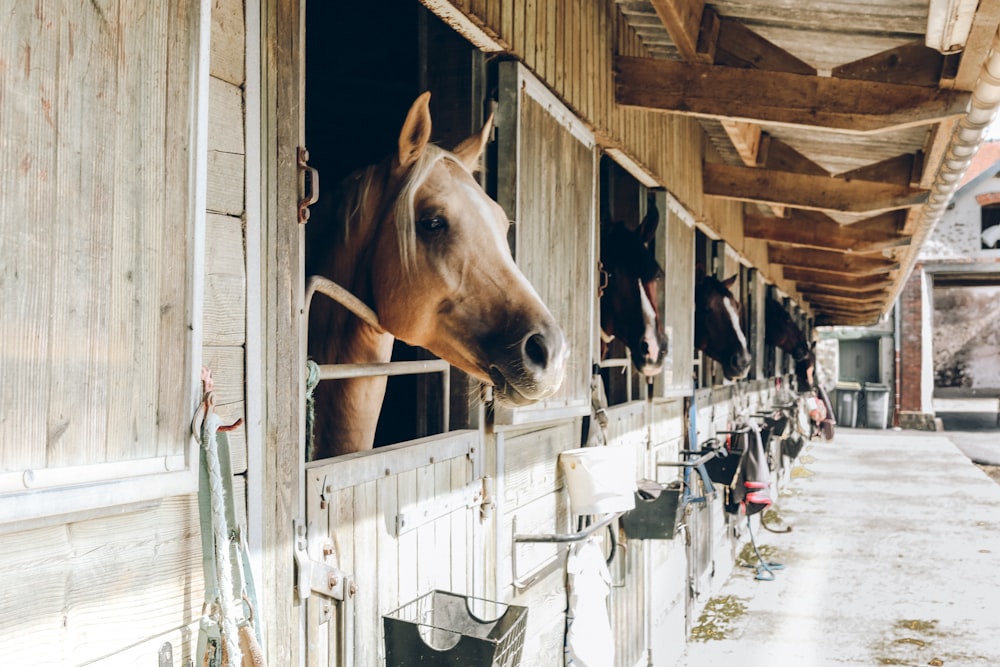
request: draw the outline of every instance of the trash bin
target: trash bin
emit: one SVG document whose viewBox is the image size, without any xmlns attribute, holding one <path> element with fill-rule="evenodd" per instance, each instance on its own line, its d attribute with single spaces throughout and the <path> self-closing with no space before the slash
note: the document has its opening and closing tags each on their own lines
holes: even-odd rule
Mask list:
<svg viewBox="0 0 1000 667">
<path fill-rule="evenodd" d="M 866 424 L 868 428 L 886 429 L 888 424 L 889 399 L 889 387 L 883 384 L 873 383 L 865 383 L 864 388 L 866 404 Z"/>
<path fill-rule="evenodd" d="M 841 382 L 836 385 L 837 404 L 836 405 L 836 420 L 838 425 L 853 428 L 857 426 L 858 400 L 862 388 L 860 384 L 855 382 Z"/>
</svg>

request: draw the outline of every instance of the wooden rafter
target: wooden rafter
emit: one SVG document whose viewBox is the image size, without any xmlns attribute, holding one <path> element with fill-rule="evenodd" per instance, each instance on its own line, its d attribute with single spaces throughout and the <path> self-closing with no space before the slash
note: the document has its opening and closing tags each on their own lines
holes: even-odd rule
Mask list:
<svg viewBox="0 0 1000 667">
<path fill-rule="evenodd" d="M 946 57 L 933 49 L 929 48 L 921 41 L 914 41 L 834 68 L 831 75 L 838 78 L 853 79 L 912 85 L 935 88 L 939 86 Z"/>
<path fill-rule="evenodd" d="M 865 180 L 919 187 L 920 179 L 923 162 L 923 152 L 914 154 L 904 154 L 837 175 L 841 178 Z"/>
<path fill-rule="evenodd" d="M 814 210 L 856 213 L 875 212 L 912 207 L 923 203 L 928 199 L 929 190 L 897 185 L 868 181 L 721 164 L 706 163 L 703 168 L 704 191 L 706 195 L 765 204 L 774 204 Z"/>
<path fill-rule="evenodd" d="M 797 210 L 790 212 L 786 218 L 775 218 L 750 213 L 744 214 L 744 236 L 787 245 L 846 251 L 858 253 L 867 253 L 910 244 L 911 237 L 892 232 L 873 231 L 858 225 L 842 225 L 823 213 L 818 211 Z"/>
<path fill-rule="evenodd" d="M 792 125 L 825 127 L 847 131 L 865 132 L 932 123 L 965 113 L 970 94 L 963 91 L 930 89 L 920 86 L 834 78 L 800 74 L 622 56 L 616 59 L 616 100 L 619 104 L 691 115 Z"/>
<path fill-rule="evenodd" d="M 713 64 L 731 67 L 750 68 L 771 71 L 814 75 L 818 72 L 814 67 L 773 43 L 741 23 L 719 16 L 719 25 L 718 38 L 715 46 Z"/>
<path fill-rule="evenodd" d="M 830 272 L 854 275 L 870 275 L 883 274 L 899 268 L 899 264 L 891 260 L 877 257 L 847 254 L 813 249 L 789 248 L 784 246 L 768 245 L 768 261 L 773 264 L 816 269 Z"/>
<path fill-rule="evenodd" d="M 873 304 L 882 304 L 886 299 L 884 295 L 880 296 L 859 296 L 859 295 L 844 297 L 813 293 L 803 295 L 809 302 L 818 305 L 842 305 L 849 308 L 854 306 L 863 307 L 867 307 Z"/>
<path fill-rule="evenodd" d="M 885 274 L 859 275 L 851 275 L 840 272 L 833 272 L 815 268 L 807 268 L 787 265 L 782 268 L 782 278 L 791 281 L 796 281 L 835 286 L 841 289 L 863 290 L 890 286 L 892 281 Z"/>
<path fill-rule="evenodd" d="M 802 282 L 796 282 L 796 288 L 799 292 L 808 297 L 810 295 L 850 298 L 885 298 L 889 296 L 889 292 L 883 288 L 862 288 L 858 289 L 842 288 L 814 283 Z M 889 283 L 887 282 L 884 287 L 888 287 Z"/>
<path fill-rule="evenodd" d="M 705 0 L 651 0 L 651 4 L 660 20 L 683 59 L 689 62 L 695 62 L 698 57 L 698 44 L 704 8 Z"/>
</svg>

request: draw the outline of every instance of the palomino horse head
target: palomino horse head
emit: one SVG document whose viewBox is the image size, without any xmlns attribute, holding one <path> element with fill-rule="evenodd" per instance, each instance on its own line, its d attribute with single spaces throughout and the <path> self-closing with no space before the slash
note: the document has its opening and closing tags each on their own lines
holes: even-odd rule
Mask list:
<svg viewBox="0 0 1000 667">
<path fill-rule="evenodd" d="M 656 284 L 663 278 L 663 271 L 650 247 L 659 219 L 658 211 L 653 206 L 636 230 L 630 230 L 621 222 L 602 224 L 600 256 L 603 288 L 600 299 L 600 310 L 602 337 L 602 358 L 609 342 L 616 337 L 625 341 L 635 370 L 648 377 L 655 376 L 662 371 L 668 344 L 656 307 Z"/>
<path fill-rule="evenodd" d="M 734 275 L 723 281 L 699 271 L 696 279 L 695 298 L 695 347 L 720 363 L 725 377 L 730 380 L 741 378 L 748 372 L 752 359 L 747 347 L 747 342 L 740 323 L 741 306 L 729 290 L 738 276 Z"/>
<path fill-rule="evenodd" d="M 344 318 L 343 311 L 314 314 L 310 323 L 309 354 L 319 363 L 387 360 L 392 336 L 427 349 L 494 389 L 494 397 L 500 402 L 517 405 L 543 400 L 557 390 L 563 379 L 568 351 L 566 338 L 546 306 L 514 262 L 506 239 L 509 221 L 503 209 L 482 190 L 472 174 L 488 141 L 492 120 L 451 152 L 430 144 L 429 92 L 415 100 L 402 127 L 396 154 L 345 179 L 338 234 L 326 248 L 312 249 L 326 254 L 312 263 L 316 271 L 343 285 L 373 309 L 388 337 L 374 330 L 358 332 L 358 321 Z M 366 431 L 338 449 L 355 450 L 372 446 Z M 368 359 L 359 359 L 358 347 L 373 349 Z M 369 391 L 368 397 L 381 405 L 382 393 Z M 317 421 L 321 420 L 321 407 L 317 402 Z"/>
<path fill-rule="evenodd" d="M 795 362 L 795 370 L 798 387 L 800 391 L 805 391 L 813 388 L 813 379 L 815 360 L 814 350 L 784 307 L 773 299 L 767 299 L 765 313 L 765 342 L 770 345 L 776 346 L 792 356 Z"/>
</svg>

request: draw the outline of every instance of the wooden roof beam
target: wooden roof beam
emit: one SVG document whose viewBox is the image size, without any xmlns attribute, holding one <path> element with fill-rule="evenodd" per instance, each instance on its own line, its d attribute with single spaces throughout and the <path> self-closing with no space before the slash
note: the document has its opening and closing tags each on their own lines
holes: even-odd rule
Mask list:
<svg viewBox="0 0 1000 667">
<path fill-rule="evenodd" d="M 768 244 L 768 260 L 771 264 L 816 269 L 829 272 L 856 275 L 871 275 L 884 274 L 899 268 L 899 264 L 891 260 L 883 258 L 811 249 L 791 248 Z"/>
<path fill-rule="evenodd" d="M 934 88 L 939 87 L 947 58 L 937 51 L 926 46 L 921 39 L 848 63 L 835 67 L 832 71 L 832 77 L 913 85 Z"/>
<path fill-rule="evenodd" d="M 868 181 L 712 163 L 705 163 L 703 167 L 703 188 L 706 195 L 765 204 L 774 204 L 814 210 L 856 213 L 875 212 L 905 208 L 923 204 L 928 198 L 929 190 Z"/>
<path fill-rule="evenodd" d="M 869 306 L 872 304 L 877 304 L 881 305 L 886 299 L 886 295 L 878 296 L 869 296 L 861 297 L 857 296 L 843 297 L 815 294 L 804 294 L 803 297 L 811 303 L 816 305 L 821 308 L 826 305 L 843 305 L 849 308 L 853 306 Z"/>
<path fill-rule="evenodd" d="M 859 275 L 852 275 L 815 268 L 806 268 L 795 266 L 783 266 L 782 275 L 785 280 L 796 282 L 806 282 L 823 285 L 828 285 L 843 289 L 862 290 L 890 286 L 892 282 L 885 274 Z"/>
<path fill-rule="evenodd" d="M 776 218 L 750 213 L 744 215 L 744 236 L 792 246 L 839 250 L 860 253 L 870 253 L 893 247 L 910 245 L 911 237 L 892 232 L 870 231 L 858 223 L 843 226 L 822 212 L 795 209 L 784 218 Z"/>
<path fill-rule="evenodd" d="M 656 13 L 682 58 L 688 62 L 695 62 L 699 60 L 699 54 L 698 45 L 704 11 L 705 0 L 650 0 Z M 712 58 L 707 55 L 703 55 L 700 60 L 710 62 Z"/>
<path fill-rule="evenodd" d="M 872 298 L 885 298 L 890 294 L 886 289 L 880 288 L 873 289 L 869 288 L 852 289 L 848 288 L 841 289 L 841 288 L 816 283 L 796 282 L 796 289 L 802 294 L 807 297 L 811 295 L 847 298 L 859 298 L 863 299 Z M 889 287 L 890 283 L 886 282 L 884 287 Z"/>
<path fill-rule="evenodd" d="M 622 56 L 616 58 L 616 100 L 619 104 L 690 115 L 790 125 L 824 127 L 860 133 L 933 123 L 965 113 L 970 94 L 964 91 L 931 89 L 920 86 L 835 78 L 812 75 Z"/>
</svg>

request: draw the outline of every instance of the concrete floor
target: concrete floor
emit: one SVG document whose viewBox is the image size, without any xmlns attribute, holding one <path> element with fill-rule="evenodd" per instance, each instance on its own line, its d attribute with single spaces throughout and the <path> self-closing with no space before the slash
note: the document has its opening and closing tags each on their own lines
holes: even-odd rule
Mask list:
<svg viewBox="0 0 1000 667">
<path fill-rule="evenodd" d="M 756 530 L 757 543 L 767 560 L 783 563 L 774 581 L 755 581 L 753 569 L 739 568 L 708 602 L 676 667 L 830 667 L 890 665 L 956 667 L 1000 666 L 1000 488 L 953 443 L 962 433 L 839 429 L 833 442 L 812 442 L 805 448 L 776 506 L 776 518 L 794 529 L 785 535 Z"/>
</svg>

